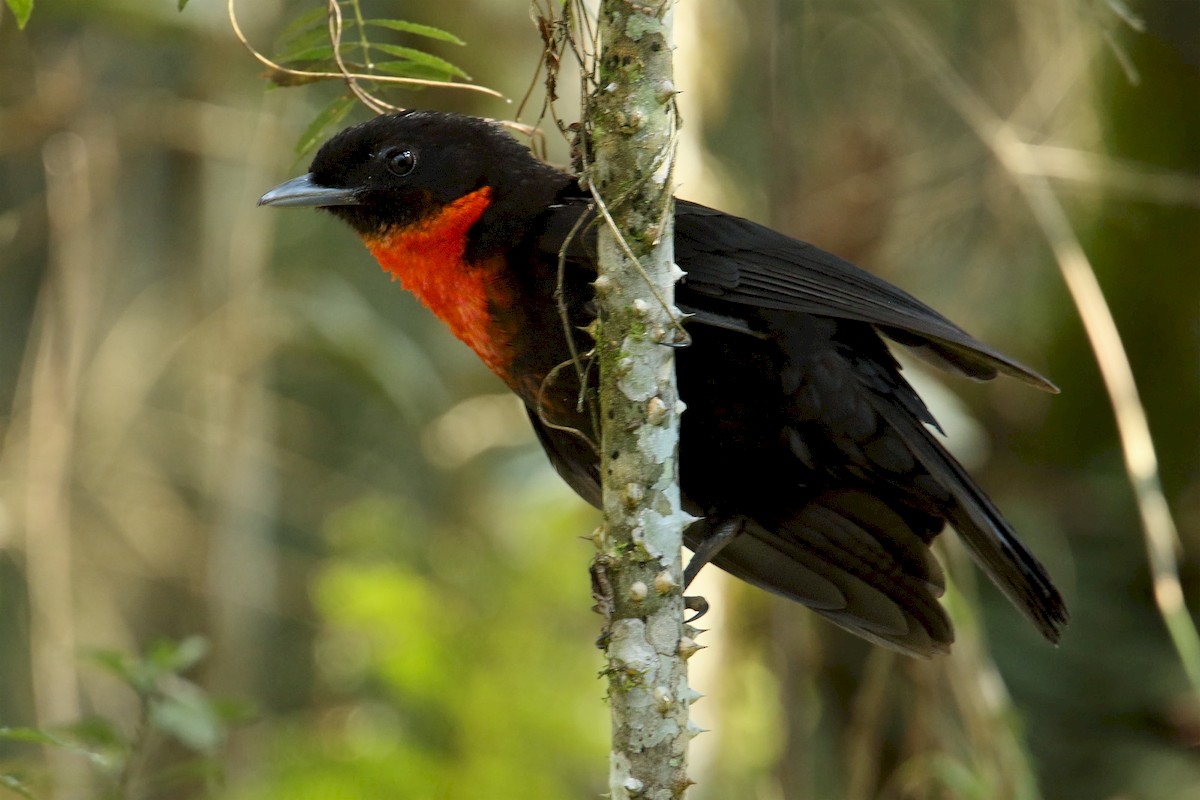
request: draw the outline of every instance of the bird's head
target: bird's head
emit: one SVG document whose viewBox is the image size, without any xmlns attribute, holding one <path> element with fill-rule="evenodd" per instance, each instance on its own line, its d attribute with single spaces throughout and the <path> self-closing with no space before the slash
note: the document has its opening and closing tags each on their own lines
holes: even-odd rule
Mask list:
<svg viewBox="0 0 1200 800">
<path fill-rule="evenodd" d="M 570 177 L 538 160 L 495 122 L 473 117 L 430 111 L 406 111 L 378 117 L 340 132 L 321 147 L 306 174 L 279 185 L 262 196 L 259 205 L 324 208 L 349 223 L 360 235 L 370 238 L 425 222 L 457 201 L 486 189 L 487 207 L 470 231 L 470 247 L 474 256 L 485 256 L 491 250 L 513 244 L 529 221 L 551 202 L 556 191 L 570 181 Z"/>
</svg>

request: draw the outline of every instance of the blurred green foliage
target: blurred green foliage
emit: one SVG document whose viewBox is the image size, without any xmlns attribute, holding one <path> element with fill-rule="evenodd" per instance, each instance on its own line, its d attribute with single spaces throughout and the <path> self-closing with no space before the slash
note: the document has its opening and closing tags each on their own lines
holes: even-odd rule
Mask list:
<svg viewBox="0 0 1200 800">
<path fill-rule="evenodd" d="M 597 796 L 603 791 L 607 729 L 586 572 L 596 517 L 562 486 L 530 439 L 521 408 L 419 305 L 385 278 L 349 232 L 324 215 L 255 210 L 258 195 L 299 168 L 293 147 L 323 108 L 361 120 L 334 83 L 264 93 L 259 67 L 231 36 L 221 3 L 62 2 L 41 2 L 23 31 L 0 18 L 0 727 L 58 734 L 83 719 L 116 721 L 66 738 L 109 760 L 124 752 L 150 686 L 191 666 L 186 684 L 153 720 L 162 741 L 141 766 L 136 798 L 552 798 Z M 724 0 L 678 7 L 682 195 L 762 220 L 873 268 L 1055 379 L 1065 393 L 1049 399 L 1008 383 L 952 387 L 964 405 L 934 404 L 965 459 L 1068 592 L 1075 618 L 1061 649 L 1046 648 L 953 547 L 945 549 L 960 640 L 952 657 L 919 664 L 870 648 L 751 588 L 701 576 L 714 610 L 693 667 L 704 734 L 693 743 L 694 796 L 702 798 L 1192 798 L 1200 779 L 1195 747 L 1200 716 L 1153 606 L 1141 541 L 1104 392 L 1046 245 L 1009 178 L 922 72 L 873 2 Z M 1200 511 L 1199 361 L 1200 131 L 1195 4 L 1145 0 L 1146 33 L 1131 32 L 1101 2 L 918 2 L 894 5 L 937 43 L 976 98 L 1039 145 L 1121 323 L 1161 452 L 1165 486 L 1183 535 L 1185 592 L 1194 599 Z M 394 29 L 387 42 L 421 49 L 517 99 L 527 88 L 541 47 L 523 7 L 492 0 L 407 7 L 364 2 L 364 20 L 396 16 L 461 36 L 468 46 Z M 45 740 L 0 743 L 0 761 L 39 797 L 103 797 L 111 773 Z M 312 3 L 240 3 L 246 36 L 265 52 Z M 513 105 L 429 89 L 401 95 L 414 105 L 505 117 Z M 107 658 L 124 683 L 93 667 L 81 652 L 136 653 L 163 636 L 181 649 Z M 234 726 L 213 696 L 252 705 L 259 714 Z M 187 657 L 199 632 L 212 646 L 201 663 Z M 566 161 L 566 145 L 550 134 L 551 158 Z"/>
<path fill-rule="evenodd" d="M 411 528 L 407 509 L 383 498 L 365 498 L 335 514 L 325 532 L 334 549 L 312 578 L 313 607 L 323 627 L 314 645 L 319 682 L 326 688 L 328 706 L 319 719 L 287 725 L 272 746 L 268 770 L 233 796 L 296 798 L 358 797 L 439 798 L 478 797 L 482 786 L 502 797 L 565 797 L 595 795 L 600 789 L 596 760 L 604 753 L 607 716 L 596 695 L 597 654 L 580 646 L 569 615 L 556 610 L 557 598 L 571 595 L 570 574 L 556 563 L 574 543 L 579 564 L 587 551 L 576 542 L 554 542 L 561 530 L 588 522 L 538 487 L 506 496 L 503 528 L 521 539 L 521 553 L 498 551 L 482 541 L 467 549 L 450 543 L 435 562 L 422 566 L 400 558 L 397 545 Z"/>
<path fill-rule="evenodd" d="M 116 720 L 94 715 L 55 730 L 32 728 L 0 728 L 0 741 L 38 745 L 89 766 L 98 779 L 97 796 L 118 799 L 141 795 L 144 786 L 157 785 L 160 791 L 170 793 L 194 791 L 196 785 L 207 786 L 211 792 L 219 785 L 220 769 L 219 757 L 230 727 L 249 718 L 251 711 L 241 704 L 212 700 L 201 687 L 182 676 L 206 655 L 209 645 L 202 637 L 190 637 L 178 642 L 159 640 L 143 655 L 137 657 L 119 651 L 96 651 L 88 659 L 119 680 L 137 698 L 136 720 Z M 37 775 L 31 780 L 12 772 L 0 773 L 0 785 L 31 800 L 63 789 L 54 775 Z M 164 770 L 155 756 L 164 736 L 182 746 L 188 755 Z"/>
<path fill-rule="evenodd" d="M 6 4 L 13 14 L 20 28 L 24 28 L 32 12 L 33 4 L 33 0 L 6 0 Z"/>
</svg>

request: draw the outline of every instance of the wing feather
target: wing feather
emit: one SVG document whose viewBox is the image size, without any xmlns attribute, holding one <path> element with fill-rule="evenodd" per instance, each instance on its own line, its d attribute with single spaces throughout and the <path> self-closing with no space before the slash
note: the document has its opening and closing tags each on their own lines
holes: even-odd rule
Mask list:
<svg viewBox="0 0 1200 800">
<path fill-rule="evenodd" d="M 859 321 L 873 325 L 890 338 L 914 349 L 918 355 L 929 356 L 937 365 L 976 379 L 990 379 L 1002 372 L 1043 390 L 1057 392 L 1057 388 L 1043 376 L 974 338 L 941 315 L 902 290 L 836 256 L 752 222 L 681 200 L 677 206 L 675 256 L 688 273 L 680 288 L 681 301 L 688 302 L 688 292 L 717 298 L 731 303 Z"/>
</svg>

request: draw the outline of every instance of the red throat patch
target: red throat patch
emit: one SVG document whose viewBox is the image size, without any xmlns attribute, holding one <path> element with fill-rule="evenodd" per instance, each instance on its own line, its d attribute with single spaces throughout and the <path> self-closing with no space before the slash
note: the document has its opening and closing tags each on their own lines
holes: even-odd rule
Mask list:
<svg viewBox="0 0 1200 800">
<path fill-rule="evenodd" d="M 507 381 L 512 354 L 507 333 L 496 326 L 491 310 L 492 303 L 505 303 L 512 295 L 501 277 L 505 264 L 502 258 L 469 264 L 464 259 L 468 231 L 490 205 L 492 189 L 485 187 L 454 201 L 434 216 L 405 227 L 397 227 L 376 235 L 362 237 L 365 244 L 384 268 L 449 327 L 456 337 L 469 346 L 492 371 Z"/>
</svg>

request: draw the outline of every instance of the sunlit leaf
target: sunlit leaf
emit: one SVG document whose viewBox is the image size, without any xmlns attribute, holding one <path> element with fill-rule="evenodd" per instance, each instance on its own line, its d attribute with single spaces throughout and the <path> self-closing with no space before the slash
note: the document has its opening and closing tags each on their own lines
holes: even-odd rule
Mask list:
<svg viewBox="0 0 1200 800">
<path fill-rule="evenodd" d="M 437 70 L 444 74 L 469 80 L 469 75 L 457 66 L 443 59 L 413 48 L 381 43 L 375 43 L 373 47 L 390 55 Z"/>
<path fill-rule="evenodd" d="M 321 138 L 326 129 L 340 122 L 349 112 L 354 107 L 355 99 L 345 94 L 335 99 L 319 112 L 302 134 L 297 142 L 295 149 L 298 155 L 305 153 L 313 147 Z"/>
<path fill-rule="evenodd" d="M 18 24 L 18 28 L 23 29 L 31 14 L 33 6 L 33 0 L 6 0 L 8 6 L 14 15 Z"/>
<path fill-rule="evenodd" d="M 398 20 L 386 19 L 371 19 L 363 21 L 365 25 L 385 28 L 441 41 L 452 43 L 460 46 L 466 44 L 460 38 L 448 32 L 432 26 Z"/>
</svg>

